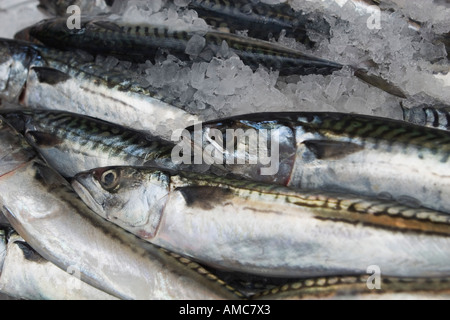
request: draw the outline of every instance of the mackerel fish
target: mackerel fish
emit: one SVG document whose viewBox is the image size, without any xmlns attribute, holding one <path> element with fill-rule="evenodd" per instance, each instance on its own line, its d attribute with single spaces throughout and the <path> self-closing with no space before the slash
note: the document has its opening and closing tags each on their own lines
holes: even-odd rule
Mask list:
<svg viewBox="0 0 450 320">
<path fill-rule="evenodd" d="M 205 37 L 205 46 L 217 54 L 220 50 L 224 41 L 228 44 L 229 48 L 241 58 L 243 62 L 255 70 L 261 65 L 269 69 L 278 70 L 282 76 L 296 74 L 302 75 L 313 74 L 327 75 L 343 68 L 340 64 L 304 54 L 298 50 L 294 50 L 270 42 L 229 33 L 212 30 L 174 30 L 166 26 L 148 24 L 136 25 L 114 21 L 99 17 L 93 18 L 88 17 L 81 20 L 81 30 L 74 31 L 67 28 L 67 20 L 59 18 L 45 20 L 28 29 L 30 36 L 48 46 L 64 50 L 82 49 L 93 54 L 99 54 L 116 56 L 120 59 L 143 63 L 149 60 L 153 60 L 156 53 L 160 48 L 169 50 L 173 54 L 182 59 L 187 59 L 186 48 L 189 41 L 193 36 Z"/>
<path fill-rule="evenodd" d="M 210 50 L 215 54 L 221 54 L 224 44 L 255 72 L 261 65 L 268 69 L 279 71 L 280 76 L 297 75 L 308 75 L 312 74 L 329 75 L 343 68 L 342 64 L 322 59 L 275 43 L 231 33 L 213 30 L 175 30 L 165 26 L 148 24 L 137 25 L 120 22 L 98 17 L 82 19 L 81 30 L 74 31 L 67 28 L 65 19 L 53 19 L 45 20 L 29 28 L 26 34 L 46 45 L 64 50 L 70 50 L 83 49 L 95 55 L 99 54 L 115 56 L 123 60 L 129 60 L 142 63 L 148 60 L 153 60 L 158 49 L 165 49 L 182 60 L 190 58 L 186 53 L 189 41 L 194 37 L 203 37 L 205 44 L 202 50 Z M 401 98 L 406 98 L 405 93 L 392 83 L 385 79 L 370 73 L 366 69 L 353 66 L 349 66 L 357 78 L 388 93 Z"/>
<path fill-rule="evenodd" d="M 1 117 L 0 132 L 0 206 L 14 229 L 22 236 L 24 240 L 44 258 L 64 270 L 78 270 L 82 281 L 104 292 L 121 299 L 201 299 L 234 299 L 241 297 L 233 289 L 195 264 L 183 263 L 166 252 L 140 239 L 100 218 L 87 207 L 75 193 L 68 182 L 40 159 L 32 147 Z"/>
<path fill-rule="evenodd" d="M 42 257 L 25 242 L 19 235 L 12 233 L 8 238 L 7 252 L 3 269 L 0 268 L 0 292 L 16 299 L 35 300 L 115 300 L 118 299 L 90 286 L 80 280 L 77 276 L 76 270 L 69 270 L 74 272 L 73 276 L 57 267 L 53 264 Z"/>
<path fill-rule="evenodd" d="M 222 168 L 226 172 L 255 181 L 274 183 L 304 189 L 348 192 L 365 196 L 393 200 L 415 207 L 423 206 L 435 210 L 450 213 L 450 178 L 448 174 L 450 153 L 450 133 L 446 131 L 423 127 L 400 121 L 363 115 L 332 113 L 267 113 L 245 115 L 213 122 L 204 123 L 201 127 L 189 127 L 190 139 L 180 138 L 180 146 L 204 144 L 202 148 L 211 157 L 199 156 L 201 160 Z M 193 148 L 186 148 L 183 152 L 193 151 L 194 156 L 198 156 Z"/>
<path fill-rule="evenodd" d="M 450 215 L 424 209 L 414 209 L 383 200 L 371 200 L 353 196 L 314 192 L 308 193 L 285 187 L 183 172 L 177 173 L 148 168 L 114 167 L 101 168 L 77 175 L 71 184 L 87 205 L 101 217 L 150 242 L 167 250 L 186 256 L 215 269 L 269 276 L 288 278 L 310 276 L 363 274 L 370 265 L 379 265 L 384 275 L 420 277 L 450 275 Z"/>
<path fill-rule="evenodd" d="M 52 110 L 63 110 L 95 117 L 140 130 L 146 131 L 164 138 L 170 138 L 173 131 L 184 128 L 197 122 L 201 118 L 183 110 L 184 104 L 177 98 L 170 97 L 160 94 L 158 90 L 122 70 L 110 69 L 95 63 L 92 56 L 80 53 L 64 52 L 24 42 L 5 39 L 0 39 L 0 97 L 6 101 L 15 102 L 29 108 L 42 108 Z"/>
</svg>

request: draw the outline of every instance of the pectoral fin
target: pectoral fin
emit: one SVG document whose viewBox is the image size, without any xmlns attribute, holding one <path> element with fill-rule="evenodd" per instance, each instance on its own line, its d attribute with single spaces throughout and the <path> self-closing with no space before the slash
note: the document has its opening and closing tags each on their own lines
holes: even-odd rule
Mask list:
<svg viewBox="0 0 450 320">
<path fill-rule="evenodd" d="M 26 137 L 30 140 L 37 146 L 41 148 L 51 148 L 56 146 L 62 143 L 63 142 L 59 139 L 50 134 L 34 131 L 29 131 L 26 133 Z"/>
<path fill-rule="evenodd" d="M 218 187 L 202 186 L 195 186 L 191 187 L 183 187 L 175 189 L 180 192 L 183 196 L 186 202 L 189 207 L 197 207 L 206 210 L 210 210 L 219 204 L 223 203 L 223 201 L 229 198 L 233 194 L 230 190 Z"/>
<path fill-rule="evenodd" d="M 317 159 L 324 160 L 336 160 L 341 159 L 349 155 L 360 151 L 364 149 L 363 147 L 357 144 L 349 142 L 323 141 L 325 140 L 310 140 L 304 142 L 304 145 L 315 155 Z"/>
<path fill-rule="evenodd" d="M 39 82 L 48 84 L 53 85 L 64 82 L 70 79 L 71 77 L 67 74 L 58 70 L 46 67 L 33 67 L 32 70 L 37 73 L 36 74 L 38 78 Z"/>
</svg>

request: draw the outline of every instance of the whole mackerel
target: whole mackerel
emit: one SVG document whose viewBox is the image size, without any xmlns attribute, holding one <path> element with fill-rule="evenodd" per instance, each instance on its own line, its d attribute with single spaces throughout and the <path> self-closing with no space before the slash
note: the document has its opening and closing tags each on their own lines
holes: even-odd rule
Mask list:
<svg viewBox="0 0 450 320">
<path fill-rule="evenodd" d="M 364 273 L 370 265 L 378 265 L 385 275 L 419 277 L 436 276 L 450 275 L 450 215 L 423 209 L 414 209 L 384 200 L 372 200 L 354 196 L 315 192 L 302 192 L 286 187 L 184 172 L 176 173 L 146 168 L 114 167 L 101 168 L 77 175 L 72 184 L 75 190 L 94 212 L 132 233 L 156 245 L 185 256 L 216 269 L 275 277 L 288 278 L 327 275 L 352 275 Z"/>
<path fill-rule="evenodd" d="M 203 144 L 204 155 L 196 153 L 192 148 L 185 148 L 184 153 L 191 151 L 194 156 L 209 162 L 239 176 L 244 176 L 254 181 L 261 181 L 305 189 L 345 192 L 397 201 L 416 207 L 422 206 L 450 214 L 450 132 L 415 125 L 400 121 L 363 115 L 332 113 L 266 113 L 245 115 L 214 122 L 205 123 L 200 127 L 189 128 L 191 138 L 186 142 L 196 145 Z M 182 137 L 180 141 L 180 148 L 186 144 Z M 210 154 L 211 158 L 205 157 L 205 153 Z"/>
<path fill-rule="evenodd" d="M 168 139 L 175 130 L 182 129 L 199 121 L 199 117 L 188 113 L 183 110 L 184 104 L 176 98 L 163 95 L 156 89 L 141 81 L 136 79 L 136 75 L 100 65 L 94 62 L 93 57 L 85 54 L 55 50 L 26 42 L 4 39 L 0 39 L 0 98 L 10 102 L 18 102 L 27 107 L 54 110 L 63 110 L 95 117 L 150 133 Z"/>
<path fill-rule="evenodd" d="M 109 294 L 122 299 L 232 299 L 238 297 L 233 289 L 195 264 L 186 263 L 175 258 L 166 252 L 142 240 L 96 216 L 79 198 L 65 179 L 58 174 L 40 159 L 35 152 L 18 133 L 9 126 L 4 119 L 0 117 L 0 205 L 12 226 L 25 240 L 33 248 L 42 256 L 64 270 L 80 270 L 81 280 Z"/>
<path fill-rule="evenodd" d="M 48 46 L 71 51 L 78 49 L 86 50 L 92 54 L 112 55 L 124 60 L 130 60 L 136 62 L 145 62 L 149 60 L 153 60 L 158 49 L 164 49 L 184 60 L 189 59 L 186 52 L 190 39 L 204 37 L 204 46 L 198 49 L 210 50 L 216 54 L 222 54 L 224 46 L 239 56 L 242 61 L 255 71 L 261 66 L 278 71 L 281 76 L 318 74 L 323 75 L 328 75 L 343 68 L 342 64 L 326 60 L 271 42 L 227 32 L 202 29 L 197 30 L 183 29 L 179 30 L 160 25 L 144 24 L 136 25 L 100 17 L 92 18 L 87 17 L 81 20 L 81 30 L 71 30 L 67 28 L 65 19 L 53 19 L 45 20 L 29 28 L 25 33 Z M 403 91 L 388 81 L 361 68 L 350 66 L 354 71 L 354 75 L 365 82 L 400 98 L 406 98 Z"/>
<path fill-rule="evenodd" d="M 143 24 L 139 25 L 105 19 L 100 17 L 92 18 L 82 18 L 81 25 L 81 30 L 71 30 L 67 28 L 67 20 L 59 18 L 44 20 L 29 29 L 29 35 L 46 45 L 64 50 L 82 49 L 93 54 L 100 54 L 116 56 L 121 59 L 142 63 L 153 59 L 158 49 L 167 49 L 173 54 L 185 59 L 187 57 L 186 50 L 189 40 L 194 36 L 205 37 L 205 46 L 217 54 L 220 50 L 223 42 L 227 42 L 230 49 L 241 58 L 243 62 L 255 70 L 261 65 L 274 70 L 278 70 L 281 75 L 300 74 L 298 75 L 317 74 L 327 75 L 343 68 L 341 64 L 336 63 L 308 55 L 298 51 L 270 42 L 230 33 L 211 30 L 177 30 L 161 25 Z"/>
</svg>

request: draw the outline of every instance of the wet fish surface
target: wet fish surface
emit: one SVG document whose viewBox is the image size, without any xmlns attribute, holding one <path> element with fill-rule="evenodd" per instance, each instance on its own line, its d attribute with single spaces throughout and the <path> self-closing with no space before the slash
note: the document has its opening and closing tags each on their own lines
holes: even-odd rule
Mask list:
<svg viewBox="0 0 450 320">
<path fill-rule="evenodd" d="M 93 57 L 85 54 L 55 50 L 32 44 L 26 42 L 3 39 L 0 42 L 0 51 L 3 55 L 0 61 L 0 77 L 6 83 L 0 84 L 0 97 L 7 101 L 18 103 L 27 107 L 36 109 L 63 110 L 95 117 L 140 130 L 168 139 L 175 130 L 182 129 L 199 121 L 200 117 L 191 114 L 182 109 L 186 106 L 178 99 L 163 95 L 156 89 L 126 73 L 122 70 L 113 70 L 95 63 Z"/>
<path fill-rule="evenodd" d="M 88 285 L 77 278 L 76 270 L 72 270 L 74 274 L 70 275 L 42 257 L 27 244 L 21 237 L 16 234 L 11 234 L 8 240 L 8 247 L 6 256 L 4 266 L 0 274 L 0 292 L 17 299 L 28 300 L 115 300 L 117 299 L 103 292 Z"/>
<path fill-rule="evenodd" d="M 450 151 L 450 133 L 442 130 L 433 129 L 393 120 L 361 115 L 333 113 L 267 113 L 240 116 L 215 122 L 204 123 L 199 129 L 189 127 L 192 144 L 203 144 L 203 150 L 208 150 L 213 157 L 211 163 L 239 176 L 243 176 L 252 180 L 279 184 L 303 189 L 336 191 L 394 200 L 414 207 L 423 206 L 437 211 L 450 212 L 450 183 L 448 174 Z M 262 162 L 263 158 L 268 158 L 269 164 Z M 252 142 L 247 141 L 247 136 L 253 137 Z M 265 134 L 258 138 L 259 133 Z M 257 141 L 262 141 L 262 146 Z"/>
<path fill-rule="evenodd" d="M 225 283 L 221 283 L 217 277 L 208 277 L 208 273 L 197 267 L 189 267 L 155 246 L 141 240 L 97 216 L 80 200 L 66 180 L 38 158 L 35 152 L 17 132 L 7 125 L 3 117 L 0 129 L 0 205 L 10 223 L 26 242 L 42 256 L 65 271 L 72 267 L 80 271 L 81 280 L 109 294 L 122 299 L 232 299 L 238 296 L 231 288 L 227 288 Z"/>
<path fill-rule="evenodd" d="M 323 193 L 306 193 L 284 187 L 189 173 L 173 173 L 147 168 L 120 167 L 116 168 L 102 168 L 77 175 L 71 185 L 90 208 L 102 217 L 152 243 L 217 269 L 276 277 L 299 277 L 317 275 L 339 275 L 364 273 L 369 265 L 379 265 L 385 275 L 398 276 L 439 276 L 450 274 L 447 248 L 450 241 L 450 215 L 422 209 L 414 209 L 391 202 Z"/>
</svg>

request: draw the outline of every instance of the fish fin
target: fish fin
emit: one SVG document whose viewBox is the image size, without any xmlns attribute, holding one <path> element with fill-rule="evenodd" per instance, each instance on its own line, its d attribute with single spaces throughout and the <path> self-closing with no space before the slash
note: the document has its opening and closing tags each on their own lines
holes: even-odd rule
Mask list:
<svg viewBox="0 0 450 320">
<path fill-rule="evenodd" d="M 92 24 L 103 29 L 109 30 L 115 32 L 119 32 L 119 33 L 123 32 L 123 29 L 118 25 L 112 22 L 106 21 L 94 21 Z"/>
<path fill-rule="evenodd" d="M 207 186 L 194 186 L 190 187 L 181 187 L 176 189 L 176 191 L 179 191 L 185 199 L 186 203 L 189 207 L 197 207 L 206 210 L 211 210 L 217 205 L 221 203 L 228 198 L 231 194 L 231 190 L 219 187 Z"/>
<path fill-rule="evenodd" d="M 39 82 L 48 84 L 53 85 L 64 82 L 70 79 L 71 77 L 67 74 L 58 70 L 46 67 L 33 67 L 32 70 L 35 71 L 38 77 Z"/>
<path fill-rule="evenodd" d="M 56 146 L 62 143 L 62 140 L 61 140 L 50 134 L 36 131 L 27 131 L 26 133 L 26 137 L 32 141 L 37 146 L 43 148 L 51 148 Z"/>
<path fill-rule="evenodd" d="M 404 99 L 408 98 L 407 97 L 403 91 L 392 83 L 387 80 L 384 79 L 380 76 L 375 75 L 373 74 L 369 74 L 368 71 L 361 69 L 357 69 L 354 74 L 358 78 L 363 81 L 384 91 L 390 94 L 398 97 Z"/>
<path fill-rule="evenodd" d="M 349 155 L 360 151 L 364 149 L 363 147 L 357 144 L 349 142 L 326 141 L 320 140 L 309 140 L 304 142 L 304 145 L 312 152 L 313 152 L 317 159 L 324 160 L 334 160 L 341 159 Z"/>
</svg>

